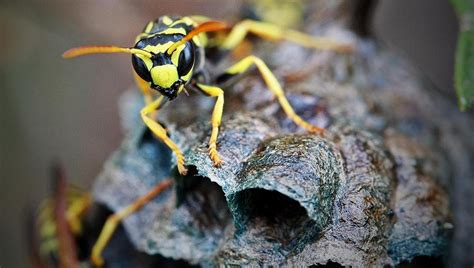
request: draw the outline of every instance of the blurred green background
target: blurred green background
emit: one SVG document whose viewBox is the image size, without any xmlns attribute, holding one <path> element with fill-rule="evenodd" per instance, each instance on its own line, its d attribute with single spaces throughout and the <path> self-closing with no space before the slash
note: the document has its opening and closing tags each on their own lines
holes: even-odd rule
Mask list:
<svg viewBox="0 0 474 268">
<path fill-rule="evenodd" d="M 26 242 L 26 214 L 28 208 L 35 208 L 49 190 L 48 169 L 55 158 L 63 164 L 71 181 L 84 187 L 89 187 L 101 168 L 103 162 L 119 144 L 122 136 L 119 124 L 117 101 L 121 93 L 133 84 L 129 56 L 123 55 L 86 57 L 65 61 L 60 56 L 67 48 L 87 44 L 111 44 L 129 46 L 148 20 L 166 14 L 201 14 L 219 18 L 230 18 L 238 12 L 240 1 L 222 1 L 185 0 L 181 1 L 117 0 L 96 1 L 90 0 L 75 1 L 71 0 L 22 0 L 16 1 L 0 0 L 0 214 L 0 267 L 24 267 L 28 265 Z M 452 83 L 453 63 L 457 26 L 453 11 L 447 0 L 406 0 L 390 1 L 380 1 L 375 18 L 375 28 L 378 38 L 411 59 L 454 104 L 455 100 Z"/>
</svg>

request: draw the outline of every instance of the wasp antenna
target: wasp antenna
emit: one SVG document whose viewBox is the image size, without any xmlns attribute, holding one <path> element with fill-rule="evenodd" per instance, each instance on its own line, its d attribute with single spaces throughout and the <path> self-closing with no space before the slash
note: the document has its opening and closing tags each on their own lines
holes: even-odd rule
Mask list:
<svg viewBox="0 0 474 268">
<path fill-rule="evenodd" d="M 206 32 L 222 31 L 230 28 L 228 24 L 224 22 L 220 21 L 208 21 L 199 25 L 190 32 L 179 41 L 175 43 L 171 46 L 168 48 L 167 52 L 170 56 L 176 49 L 176 48 L 190 40 L 195 36 L 201 33 Z"/>
<path fill-rule="evenodd" d="M 62 58 L 71 58 L 84 55 L 93 54 L 115 53 L 119 53 L 136 54 L 144 56 L 149 58 L 153 57 L 151 53 L 140 49 L 133 48 L 129 48 L 113 46 L 81 46 L 83 47 L 78 47 L 70 49 L 63 53 Z"/>
</svg>

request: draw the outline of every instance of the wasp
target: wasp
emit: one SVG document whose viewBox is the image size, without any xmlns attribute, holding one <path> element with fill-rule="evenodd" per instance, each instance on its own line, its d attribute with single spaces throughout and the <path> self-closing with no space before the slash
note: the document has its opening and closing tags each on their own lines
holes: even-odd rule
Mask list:
<svg viewBox="0 0 474 268">
<path fill-rule="evenodd" d="M 92 204 L 92 200 L 90 194 L 84 190 L 67 183 L 65 174 L 61 166 L 55 165 L 52 170 L 54 191 L 53 195 L 42 201 L 39 208 L 36 222 L 38 230 L 37 234 L 31 237 L 31 246 L 35 246 L 35 239 L 39 239 L 38 244 L 39 252 L 31 252 L 34 261 L 39 268 L 47 265 L 63 267 L 79 267 L 79 257 L 77 252 L 81 251 L 76 246 L 76 239 L 82 235 L 84 230 L 82 219 Z"/>
<path fill-rule="evenodd" d="M 90 215 L 90 211 L 93 204 L 91 193 L 73 185 L 68 183 L 65 173 L 61 166 L 55 165 L 52 170 L 54 193 L 42 201 L 38 209 L 38 213 L 34 223 L 36 225 L 30 233 L 31 259 L 35 267 L 81 267 L 81 263 L 86 255 L 90 253 L 92 263 L 98 267 L 104 264 L 101 255 L 120 221 L 124 218 L 138 210 L 163 191 L 169 188 L 172 184 L 172 179 L 167 179 L 162 181 L 146 194 L 142 196 L 137 200 L 117 213 L 111 215 L 104 224 L 103 230 L 94 245 L 91 251 L 78 244 L 82 242 L 86 234 L 87 228 L 85 220 L 86 214 Z"/>
<path fill-rule="evenodd" d="M 167 135 L 165 128 L 154 120 L 154 112 L 159 109 L 164 99 L 173 100 L 181 93 L 187 89 L 195 88 L 208 96 L 217 98 L 212 114 L 212 130 L 208 145 L 209 156 L 217 168 L 223 163 L 217 151 L 217 144 L 218 134 L 224 107 L 224 91 L 219 85 L 231 77 L 246 72 L 253 64 L 259 70 L 270 91 L 275 95 L 287 116 L 296 124 L 314 133 L 322 133 L 323 129 L 310 124 L 297 115 L 288 101 L 280 84 L 277 79 L 261 58 L 253 55 L 247 56 L 226 70 L 211 84 L 202 80 L 202 74 L 206 57 L 206 50 L 211 44 L 224 52 L 233 50 L 242 42 L 248 33 L 272 40 L 288 40 L 306 47 L 344 52 L 351 51 L 352 47 L 347 44 L 342 44 L 326 38 L 311 36 L 268 23 L 250 20 L 244 20 L 232 26 L 222 21 L 214 21 L 204 17 L 192 16 L 179 17 L 163 16 L 148 23 L 142 32 L 137 36 L 133 47 L 101 46 L 84 46 L 71 49 L 62 54 L 65 59 L 87 54 L 102 53 L 127 53 L 132 55 L 132 62 L 136 83 L 144 94 L 146 105 L 140 112 L 141 118 L 149 129 L 175 153 L 179 174 L 186 175 L 185 160 L 182 152 L 178 147 Z M 213 40 L 212 32 L 224 33 L 226 37 Z M 159 92 L 160 96 L 153 100 L 153 91 Z"/>
<path fill-rule="evenodd" d="M 235 76 L 245 72 L 254 66 L 258 69 L 268 88 L 276 97 L 287 116 L 296 124 L 313 133 L 322 133 L 324 129 L 310 124 L 297 115 L 286 97 L 278 80 L 262 59 L 253 55 L 246 56 L 210 81 L 205 80 L 205 61 L 210 59 L 216 49 L 222 54 L 233 51 L 249 33 L 268 40 L 287 40 L 309 48 L 328 50 L 344 53 L 354 50 L 351 45 L 340 43 L 324 37 L 315 37 L 266 22 L 250 20 L 244 20 L 233 25 L 200 16 L 163 16 L 148 23 L 142 32 L 137 36 L 133 47 L 103 46 L 84 46 L 70 49 L 63 54 L 64 59 L 88 54 L 107 53 L 122 53 L 131 54 L 134 77 L 138 87 L 144 95 L 145 105 L 140 112 L 142 120 L 155 136 L 163 142 L 174 152 L 179 173 L 184 176 L 187 172 L 183 153 L 168 136 L 165 128 L 154 119 L 156 112 L 166 100 L 174 100 L 183 92 L 194 88 L 210 97 L 216 98 L 211 120 L 211 133 L 208 143 L 208 153 L 215 167 L 220 167 L 222 161 L 217 150 L 217 143 L 224 105 L 224 91 L 221 87 L 222 83 Z M 92 251 L 92 262 L 99 266 L 104 263 L 101 253 L 118 224 L 121 220 L 139 209 L 152 198 L 172 185 L 172 180 L 166 180 L 158 185 L 145 195 L 129 206 L 113 215 L 108 219 L 98 240 Z M 155 97 L 154 92 L 160 93 Z"/>
</svg>

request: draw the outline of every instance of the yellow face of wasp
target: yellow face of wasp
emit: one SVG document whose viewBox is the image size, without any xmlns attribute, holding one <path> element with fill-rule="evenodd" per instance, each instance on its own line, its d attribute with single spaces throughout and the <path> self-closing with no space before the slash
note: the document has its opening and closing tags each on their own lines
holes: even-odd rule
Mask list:
<svg viewBox="0 0 474 268">
<path fill-rule="evenodd" d="M 175 82 L 179 81 L 179 77 L 177 68 L 175 65 L 171 64 L 165 64 L 167 65 L 156 66 L 151 68 L 150 72 L 153 84 L 163 88 L 170 88 Z"/>
<path fill-rule="evenodd" d="M 141 78 L 150 83 L 150 87 L 158 91 L 170 99 L 174 99 L 191 77 L 193 73 L 195 48 L 191 41 L 179 46 L 170 54 L 167 49 L 176 42 L 174 39 L 179 40 L 181 35 L 169 41 L 175 35 L 158 35 L 140 40 L 135 47 L 151 53 L 154 55 L 150 58 L 140 55 L 133 55 L 132 60 L 133 66 L 136 72 Z"/>
</svg>

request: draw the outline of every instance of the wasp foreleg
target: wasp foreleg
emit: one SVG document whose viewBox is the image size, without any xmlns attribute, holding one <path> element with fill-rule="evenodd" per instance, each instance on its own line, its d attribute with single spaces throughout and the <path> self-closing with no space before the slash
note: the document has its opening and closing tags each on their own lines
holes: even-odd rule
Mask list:
<svg viewBox="0 0 474 268">
<path fill-rule="evenodd" d="M 209 96 L 216 97 L 217 98 L 212 115 L 212 130 L 211 135 L 208 146 L 209 155 L 214 164 L 214 166 L 218 167 L 222 164 L 222 160 L 221 160 L 217 151 L 217 141 L 219 129 L 221 123 L 223 110 L 224 100 L 224 91 L 218 87 L 201 84 L 197 83 L 196 87 Z"/>
<path fill-rule="evenodd" d="M 181 175 L 184 175 L 188 172 L 184 165 L 185 161 L 184 156 L 181 151 L 175 143 L 168 137 L 165 129 L 149 115 L 153 115 L 159 107 L 164 97 L 165 96 L 159 96 L 156 100 L 142 108 L 140 114 L 142 119 L 147 126 L 152 132 L 152 133 L 167 145 L 176 155 L 177 163 L 178 170 Z"/>
</svg>

